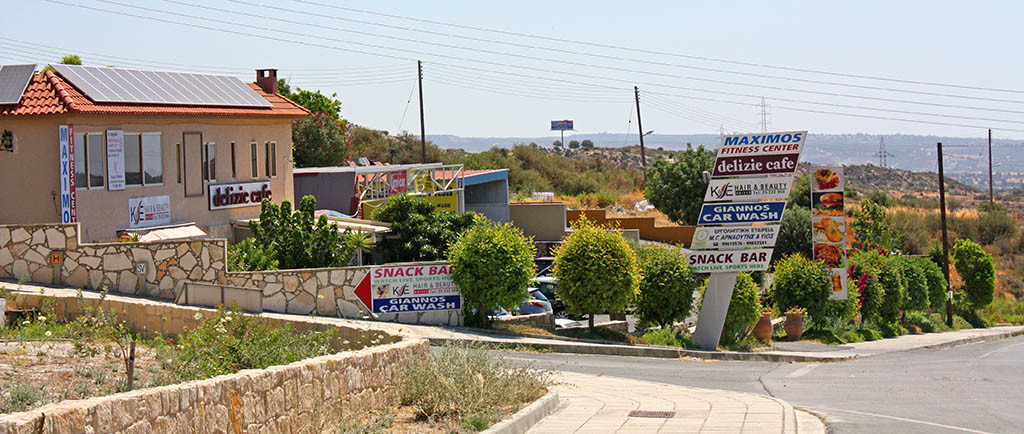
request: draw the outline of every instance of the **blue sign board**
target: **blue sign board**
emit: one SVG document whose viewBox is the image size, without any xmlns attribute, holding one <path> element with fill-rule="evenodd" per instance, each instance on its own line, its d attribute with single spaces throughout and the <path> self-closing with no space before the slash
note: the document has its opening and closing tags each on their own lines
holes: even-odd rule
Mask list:
<svg viewBox="0 0 1024 434">
<path fill-rule="evenodd" d="M 698 225 L 719 224 L 752 223 L 773 223 L 781 221 L 786 203 L 784 200 L 776 202 L 719 203 L 703 204 L 698 221 Z"/>
<path fill-rule="evenodd" d="M 559 131 L 574 130 L 574 120 L 552 120 L 551 123 L 551 131 Z"/>
<path fill-rule="evenodd" d="M 380 299 L 374 298 L 372 302 L 373 306 L 373 312 L 378 313 L 426 312 L 431 311 L 454 310 L 462 310 L 462 297 L 459 295 L 426 295 L 419 296 L 388 298 Z"/>
</svg>

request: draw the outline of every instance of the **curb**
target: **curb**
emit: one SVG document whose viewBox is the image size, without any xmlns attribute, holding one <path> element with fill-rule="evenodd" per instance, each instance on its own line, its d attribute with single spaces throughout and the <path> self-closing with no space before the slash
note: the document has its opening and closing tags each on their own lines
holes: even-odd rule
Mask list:
<svg viewBox="0 0 1024 434">
<path fill-rule="evenodd" d="M 795 408 L 796 422 L 796 430 L 797 434 L 826 434 L 827 430 L 827 426 L 821 418 L 815 413 L 803 409 Z"/>
<path fill-rule="evenodd" d="M 935 349 L 946 349 L 959 346 L 977 343 L 987 342 L 997 340 L 1013 337 L 1015 335 L 1022 332 L 1005 331 L 1001 333 L 992 335 L 971 337 L 943 343 L 924 346 L 918 348 Z"/>
<path fill-rule="evenodd" d="M 480 434 L 520 434 L 524 433 L 546 416 L 559 404 L 559 398 L 557 392 L 549 392 L 544 396 L 507 418 L 485 430 Z"/>
</svg>

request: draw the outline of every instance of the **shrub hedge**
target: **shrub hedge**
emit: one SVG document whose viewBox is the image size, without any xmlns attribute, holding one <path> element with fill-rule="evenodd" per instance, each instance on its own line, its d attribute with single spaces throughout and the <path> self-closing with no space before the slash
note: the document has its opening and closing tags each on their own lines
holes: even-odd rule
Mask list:
<svg viewBox="0 0 1024 434">
<path fill-rule="evenodd" d="M 806 309 L 812 320 L 823 320 L 826 316 L 826 306 L 832 287 L 830 273 L 826 265 L 820 261 L 813 261 L 800 254 L 793 254 L 785 257 L 775 264 L 775 271 L 773 283 L 772 296 L 776 306 L 781 312 L 795 306 L 799 306 Z"/>
</svg>

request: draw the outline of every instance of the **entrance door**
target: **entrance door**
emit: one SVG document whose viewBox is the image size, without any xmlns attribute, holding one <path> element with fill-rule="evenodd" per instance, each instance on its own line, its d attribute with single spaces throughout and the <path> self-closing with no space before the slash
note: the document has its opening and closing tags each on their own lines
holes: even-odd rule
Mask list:
<svg viewBox="0 0 1024 434">
<path fill-rule="evenodd" d="M 185 197 L 204 196 L 204 185 L 202 175 L 202 132 L 185 132 L 183 136 L 184 168 L 184 173 Z"/>
</svg>

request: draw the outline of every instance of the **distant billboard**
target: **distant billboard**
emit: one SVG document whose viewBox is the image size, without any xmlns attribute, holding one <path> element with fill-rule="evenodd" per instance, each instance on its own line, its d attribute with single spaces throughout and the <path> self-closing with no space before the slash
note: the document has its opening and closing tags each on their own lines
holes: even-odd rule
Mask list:
<svg viewBox="0 0 1024 434">
<path fill-rule="evenodd" d="M 551 120 L 551 131 L 559 131 L 574 130 L 574 124 L 573 120 Z"/>
</svg>

